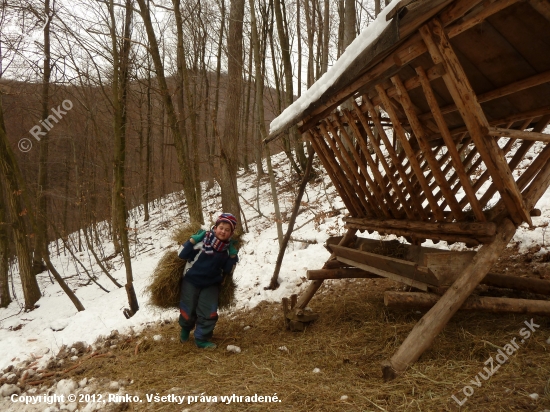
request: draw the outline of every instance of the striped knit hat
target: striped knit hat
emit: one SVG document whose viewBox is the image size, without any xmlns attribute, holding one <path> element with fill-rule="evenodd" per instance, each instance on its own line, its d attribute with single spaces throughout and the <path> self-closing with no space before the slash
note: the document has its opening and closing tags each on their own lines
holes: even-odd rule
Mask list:
<svg viewBox="0 0 550 412">
<path fill-rule="evenodd" d="M 222 213 L 218 218 L 214 226 L 218 226 L 218 224 L 223 222 L 228 223 L 229 223 L 231 227 L 231 231 L 234 232 L 235 229 L 237 224 L 237 220 L 236 220 L 235 216 L 230 213 Z"/>
</svg>

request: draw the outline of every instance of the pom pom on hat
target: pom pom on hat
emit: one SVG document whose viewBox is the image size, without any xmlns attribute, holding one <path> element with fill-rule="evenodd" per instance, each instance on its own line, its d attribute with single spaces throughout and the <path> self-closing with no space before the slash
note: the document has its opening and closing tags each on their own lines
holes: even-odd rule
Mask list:
<svg viewBox="0 0 550 412">
<path fill-rule="evenodd" d="M 232 231 L 232 232 L 235 230 L 237 223 L 235 216 L 230 213 L 222 213 L 218 218 L 215 224 L 215 226 L 219 226 L 217 225 L 222 222 L 228 223 L 231 225 Z"/>
</svg>

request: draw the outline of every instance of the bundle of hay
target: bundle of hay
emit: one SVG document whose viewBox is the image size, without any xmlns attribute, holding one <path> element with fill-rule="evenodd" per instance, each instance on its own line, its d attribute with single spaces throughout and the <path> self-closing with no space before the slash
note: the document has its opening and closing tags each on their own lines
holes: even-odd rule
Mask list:
<svg viewBox="0 0 550 412">
<path fill-rule="evenodd" d="M 164 309 L 179 307 L 180 281 L 187 261 L 179 258 L 176 251 L 168 251 L 163 256 L 158 263 L 153 273 L 151 284 L 145 289 L 150 296 L 150 303 L 155 306 Z M 219 308 L 223 309 L 232 305 L 234 300 L 236 285 L 232 274 L 226 277 L 220 289 L 219 302 Z M 199 224 L 190 224 L 177 227 L 170 238 L 180 245 L 186 242 L 195 233 L 201 228 Z"/>
<path fill-rule="evenodd" d="M 186 264 L 186 260 L 180 259 L 176 251 L 168 251 L 163 256 L 158 263 L 153 273 L 152 282 L 146 289 L 150 296 L 150 303 L 155 306 L 165 309 L 170 308 L 177 308 L 179 305 L 180 281 Z"/>
</svg>

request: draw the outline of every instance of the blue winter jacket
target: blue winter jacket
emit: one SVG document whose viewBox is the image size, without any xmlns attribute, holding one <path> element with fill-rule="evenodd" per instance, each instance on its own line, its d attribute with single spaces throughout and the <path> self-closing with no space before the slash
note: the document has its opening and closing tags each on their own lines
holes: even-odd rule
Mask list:
<svg viewBox="0 0 550 412">
<path fill-rule="evenodd" d="M 188 240 L 180 250 L 178 255 L 181 259 L 185 259 L 189 262 L 194 262 L 191 267 L 185 274 L 185 279 L 196 287 L 202 288 L 221 283 L 224 275 L 231 273 L 233 267 L 238 261 L 238 256 L 230 257 L 227 251 L 218 252 L 214 250 L 212 254 L 206 254 L 202 249 L 202 241 L 195 245 Z"/>
</svg>

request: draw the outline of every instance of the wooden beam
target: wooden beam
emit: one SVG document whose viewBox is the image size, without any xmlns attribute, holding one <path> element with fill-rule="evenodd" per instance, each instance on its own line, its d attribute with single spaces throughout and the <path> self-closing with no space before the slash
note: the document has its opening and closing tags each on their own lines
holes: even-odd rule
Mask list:
<svg viewBox="0 0 550 412">
<path fill-rule="evenodd" d="M 383 190 L 381 194 L 378 188 L 384 188 L 386 185 L 382 176 L 377 166 L 372 158 L 368 148 L 356 124 L 350 115 L 348 110 L 344 108 L 343 115 L 348 123 L 350 130 L 359 144 L 361 149 L 362 154 L 370 168 L 371 171 L 377 183 L 377 186 L 371 179 L 359 154 L 355 148 L 350 150 L 361 170 L 364 177 L 375 194 L 381 205 L 383 208 L 384 200 L 384 195 L 387 204 L 391 211 L 392 215 L 396 217 L 401 215 L 393 201 L 388 190 Z M 345 128 L 343 126 L 337 115 L 334 116 L 339 128 L 342 132 L 343 137 L 345 138 L 349 147 L 353 147 L 353 143 Z M 402 207 L 407 208 L 406 204 Z"/>
<path fill-rule="evenodd" d="M 448 151 L 451 157 L 452 164 L 463 188 L 477 220 L 482 221 L 486 220 L 481 207 L 474 192 L 457 149 L 441 112 L 434 93 L 427 76 L 423 68 L 420 66 L 416 68 L 424 93 L 433 116 L 438 126 Z"/>
<path fill-rule="evenodd" d="M 488 273 L 481 282 L 483 284 L 495 287 L 526 291 L 537 294 L 550 295 L 550 281 L 546 280 L 520 277 L 518 276 Z"/>
<path fill-rule="evenodd" d="M 444 175 L 441 170 L 441 165 L 439 164 L 426 140 L 426 133 L 424 128 L 418 118 L 409 95 L 404 86 L 400 78 L 396 75 L 390 79 L 396 88 L 401 99 L 401 103 L 414 134 L 430 168 L 430 170 L 441 192 L 444 196 L 456 220 L 461 220 L 464 215 Z M 429 191 L 433 193 L 430 188 Z"/>
<path fill-rule="evenodd" d="M 431 232 L 417 231 L 408 229 L 390 228 L 381 228 L 377 230 L 381 235 L 389 234 L 393 234 L 397 236 L 410 237 L 414 239 L 426 239 L 446 241 L 452 243 L 460 242 L 464 243 L 469 247 L 473 247 L 478 245 L 481 243 L 489 243 L 494 240 L 493 237 L 475 236 L 477 237 L 470 236 L 451 234 Z M 366 226 L 352 223 L 346 223 L 344 228 L 362 230 L 373 230 Z"/>
<path fill-rule="evenodd" d="M 319 279 L 311 282 L 310 284 L 297 301 L 296 305 L 293 306 L 294 311 L 303 310 L 307 305 L 313 297 L 322 284 L 324 280 L 323 279 Z M 355 238 L 356 230 L 348 230 L 341 240 L 339 244 L 342 245 L 346 245 Z M 336 257 L 332 254 L 327 263 Z"/>
<path fill-rule="evenodd" d="M 445 222 L 431 222 L 404 220 L 389 219 L 385 220 L 379 220 L 347 216 L 343 218 L 344 222 L 360 225 L 376 230 L 389 230 L 394 228 L 405 229 L 427 233 L 433 232 L 438 233 L 454 234 L 468 236 L 493 237 L 496 233 L 496 224 L 492 222 L 455 222 L 451 223 Z"/>
<path fill-rule="evenodd" d="M 397 209 L 389 196 L 385 200 L 384 195 L 379 189 L 384 185 L 381 175 L 377 185 L 374 183 L 359 154 L 355 149 L 353 142 L 344 126 L 343 126 L 337 113 L 332 115 L 334 123 L 336 123 L 337 128 L 340 133 L 337 133 L 327 117 L 325 121 L 337 143 L 344 149 L 342 151 L 348 163 L 352 168 L 353 172 L 364 191 L 369 192 L 369 188 L 378 202 L 382 211 L 385 216 L 399 216 Z M 340 138 L 341 135 L 347 143 L 347 151 Z M 369 200 L 372 204 L 376 204 L 375 199 L 369 196 Z M 389 210 L 383 205 L 387 199 Z M 348 122 L 348 126 L 353 129 L 354 124 Z M 361 175 L 357 170 L 358 166 L 363 175 Z M 370 156 L 368 150 L 364 156 Z M 351 153 L 355 162 L 351 159 L 349 153 Z M 372 170 L 374 175 L 376 180 L 376 172 Z M 366 187 L 364 181 L 366 181 L 369 187 Z"/>
<path fill-rule="evenodd" d="M 307 270 L 307 280 L 330 279 L 336 279 L 359 278 L 378 278 L 379 276 L 375 274 L 367 272 L 361 269 L 353 268 L 346 269 L 340 268 L 342 269 L 329 269 Z"/>
<path fill-rule="evenodd" d="M 516 226 L 508 219 L 504 219 L 502 223 L 497 229 L 497 234 L 494 241 L 481 247 L 472 261 L 464 270 L 460 276 L 431 309 L 422 317 L 390 360 L 383 364 L 383 375 L 386 380 L 395 378 L 397 373 L 403 372 L 411 363 L 415 362 L 426 349 L 430 347 L 436 337 L 484 277 L 506 247 L 516 232 Z"/>
<path fill-rule="evenodd" d="M 365 271 L 376 274 L 383 277 L 399 282 L 424 291 L 428 290 L 429 285 L 423 282 L 391 272 L 385 270 L 370 266 L 366 264 L 342 257 L 337 257 L 338 261 L 340 261 L 354 267 L 359 268 Z"/>
<path fill-rule="evenodd" d="M 413 189 L 412 185 L 391 143 L 388 138 L 383 126 L 378 118 L 375 108 L 368 96 L 364 95 L 362 101 L 366 108 L 378 132 L 380 137 L 384 143 L 386 151 L 387 151 L 403 183 L 411 201 L 415 207 L 414 211 L 423 219 L 427 220 L 427 216 L 418 197 Z M 363 123 L 367 121 L 366 120 L 360 109 L 357 114 Z M 371 142 L 376 139 L 371 138 Z"/>
<path fill-rule="evenodd" d="M 420 32 L 427 46 L 434 63 L 443 63 L 446 71 L 443 77 L 445 83 L 458 108 L 461 115 L 491 176 L 507 206 L 511 217 L 517 225 L 525 221 L 532 227 L 531 218 L 527 209 L 524 204 L 523 199 L 501 150 L 493 139 L 485 139 L 489 125 L 474 92 L 441 24 L 437 19 L 433 19 L 430 23 L 420 28 Z"/>
<path fill-rule="evenodd" d="M 341 178 L 347 179 L 354 191 L 358 195 L 357 197 L 364 208 L 372 214 L 379 216 L 380 217 L 385 215 L 379 208 L 377 203 L 372 196 L 370 192 L 366 187 L 363 180 L 358 177 L 356 167 L 350 159 L 346 149 L 344 148 L 339 149 L 336 145 L 337 134 L 328 120 L 326 120 L 325 124 L 321 123 L 320 128 L 321 133 L 330 146 L 332 156 L 336 155 L 338 159 L 340 169 L 344 172 L 341 176 Z M 331 129 L 332 136 L 331 137 L 325 125 Z"/>
<path fill-rule="evenodd" d="M 314 149 L 318 154 L 320 159 L 324 162 L 325 169 L 332 175 L 331 180 L 336 186 L 337 182 L 342 188 L 340 194 L 349 211 L 354 214 L 369 214 L 375 217 L 375 214 L 369 209 L 364 210 L 357 198 L 354 190 L 346 178 L 342 176 L 342 171 L 334 158 L 330 149 L 326 145 L 324 139 L 313 131 L 310 131 L 315 138 L 311 139 Z"/>
<path fill-rule="evenodd" d="M 534 9 L 536 10 L 549 21 L 550 21 L 550 3 L 546 0 L 530 0 L 529 2 Z"/>
<path fill-rule="evenodd" d="M 338 246 L 332 246 L 331 248 L 338 259 L 343 258 L 385 271 L 393 273 L 406 278 L 417 280 L 421 282 L 436 286 L 438 285 L 438 280 L 427 268 L 412 262 L 404 260 L 349 248 Z M 371 273 L 379 274 L 376 271 Z M 362 269 L 370 271 L 361 267 Z"/>
<path fill-rule="evenodd" d="M 406 133 L 398 118 L 393 106 L 383 87 L 380 85 L 376 85 L 375 87 L 379 96 L 382 100 L 384 108 L 392 120 L 397 137 L 399 139 L 408 159 L 412 169 L 422 188 L 433 212 L 437 220 L 442 221 L 444 220 L 444 216 L 431 191 L 414 152 L 407 138 Z M 411 196 L 416 195 L 411 193 Z"/>
<path fill-rule="evenodd" d="M 540 133 L 521 130 L 509 129 L 502 128 L 496 127 L 489 127 L 488 132 L 489 136 L 502 137 L 506 137 L 525 140 L 546 142 L 546 143 L 550 142 L 550 134 Z"/>
<path fill-rule="evenodd" d="M 546 316 L 550 316 L 550 301 L 506 298 L 498 297 L 486 297 L 472 296 L 467 299 L 459 309 L 464 310 L 497 313 L 517 313 L 536 314 Z M 440 296 L 436 294 L 417 292 L 408 292 L 386 291 L 384 294 L 384 304 L 388 307 L 403 309 L 411 308 L 432 308 L 438 301 Z"/>
</svg>

